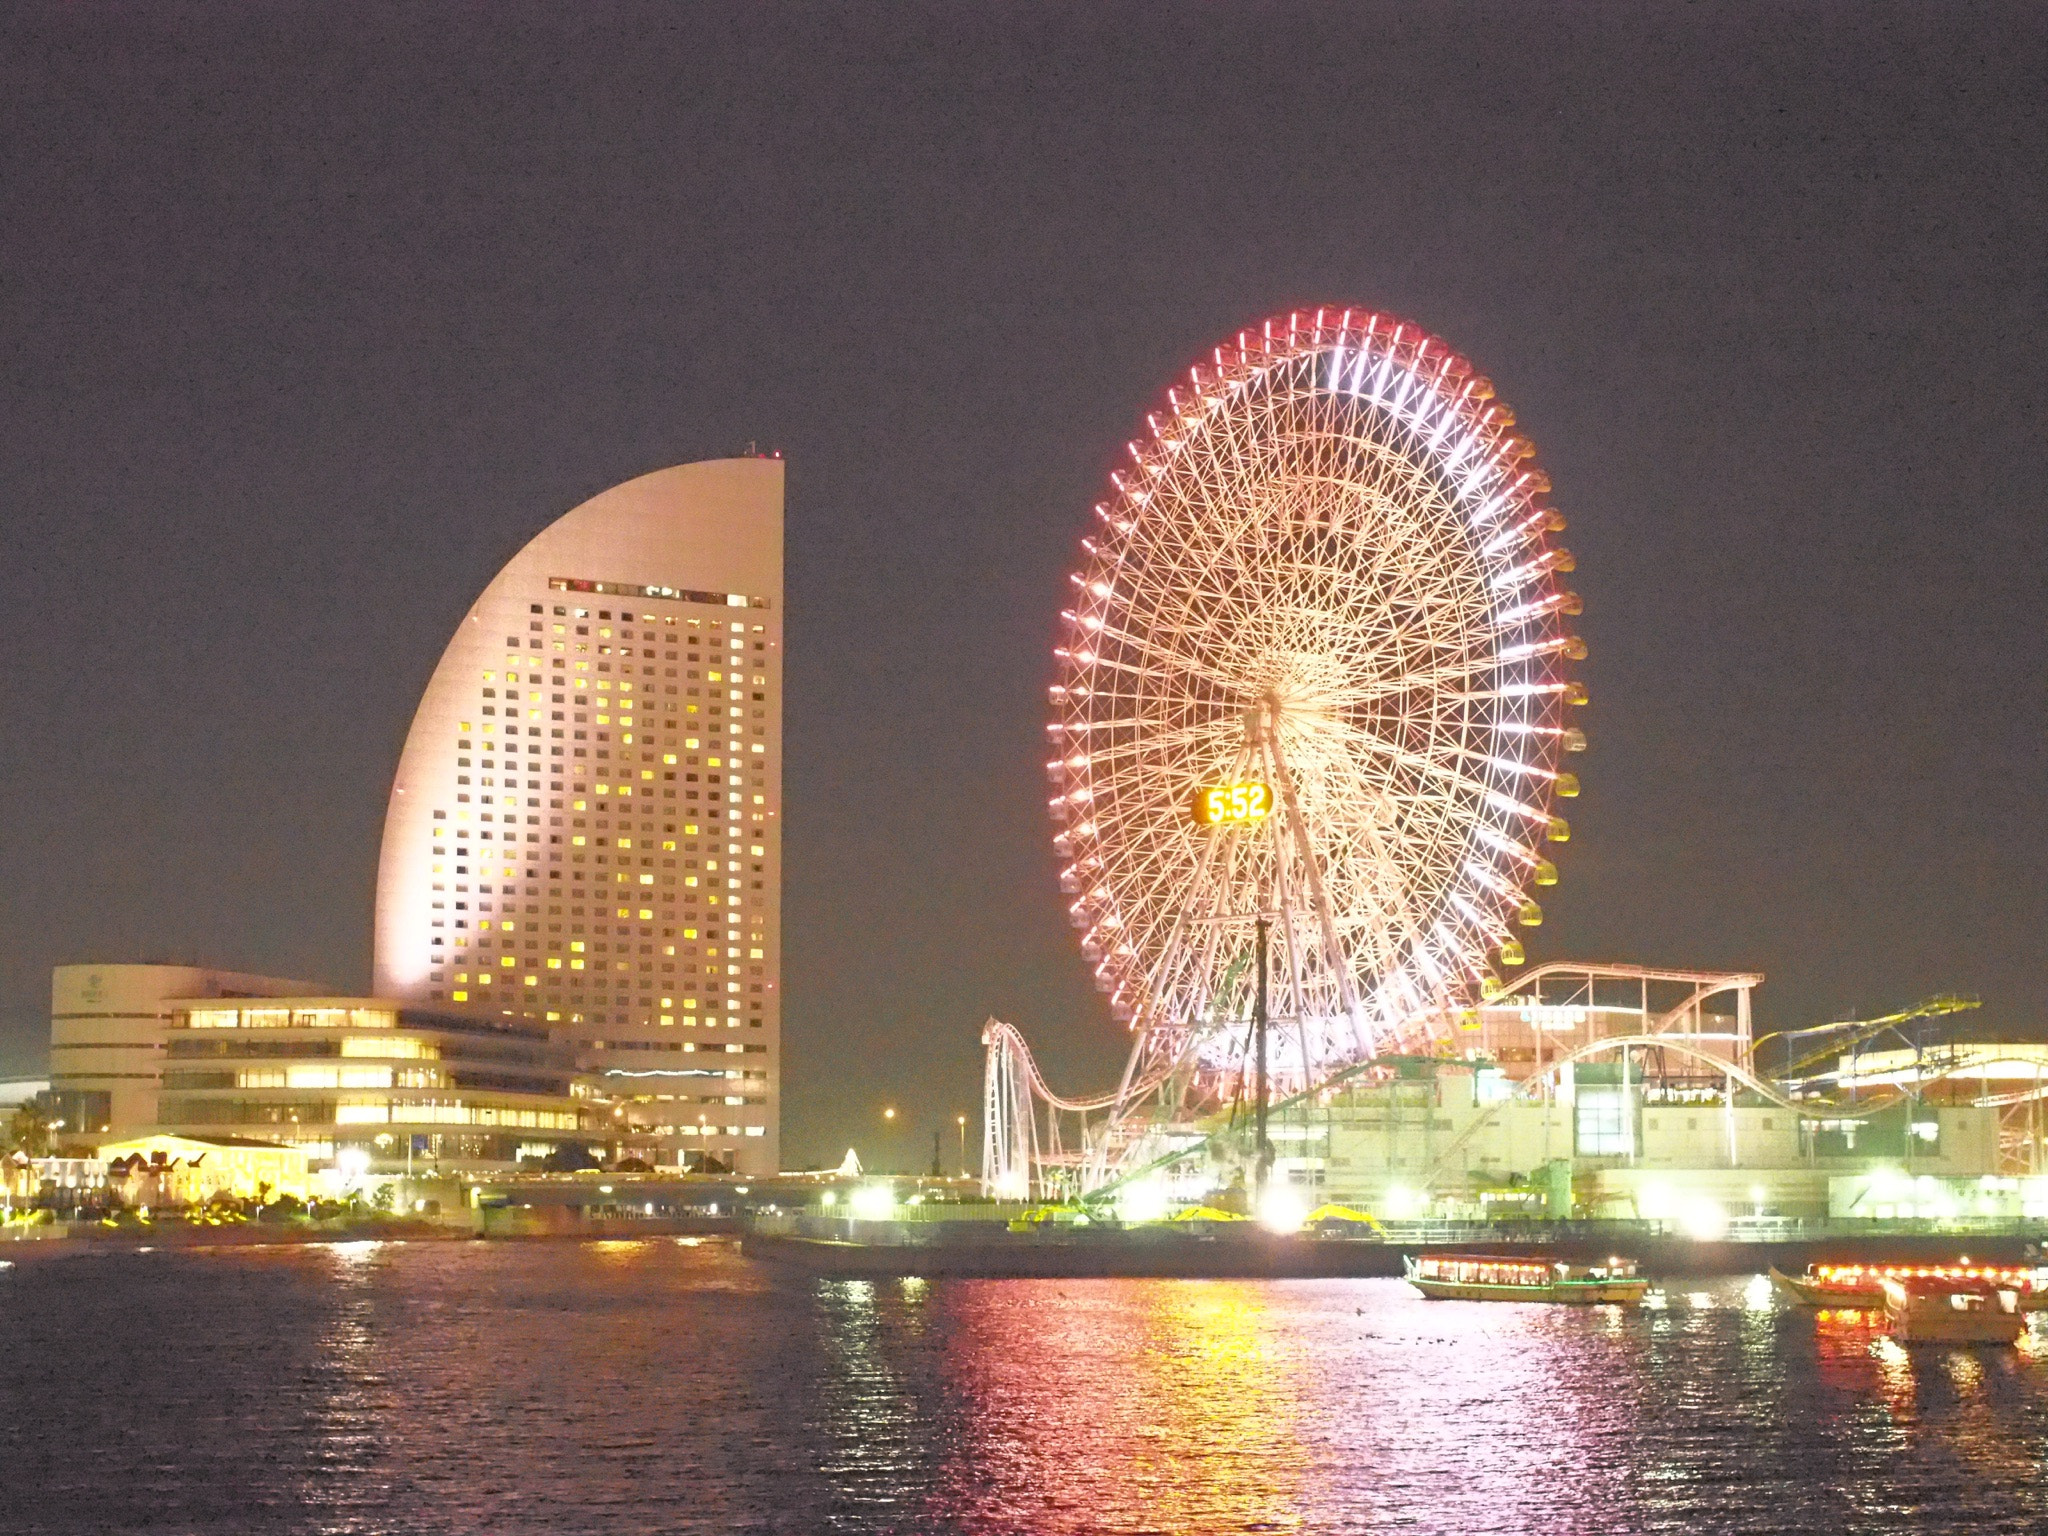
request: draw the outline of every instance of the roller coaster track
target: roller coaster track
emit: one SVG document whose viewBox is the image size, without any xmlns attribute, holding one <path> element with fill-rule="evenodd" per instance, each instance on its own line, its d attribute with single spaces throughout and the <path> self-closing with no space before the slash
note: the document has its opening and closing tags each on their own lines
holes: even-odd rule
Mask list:
<svg viewBox="0 0 2048 1536">
<path fill-rule="evenodd" d="M 1692 991 L 1682 1002 L 1651 1017 L 1652 1030 L 1588 1043 L 1545 1065 L 1542 1072 L 1517 1084 L 1508 1098 L 1491 1103 L 1439 1153 L 1422 1176 L 1426 1185 L 1508 1105 L 1538 1097 L 1561 1068 L 1587 1059 L 1632 1049 L 1668 1052 L 1697 1063 L 1773 1105 L 1806 1120 L 1865 1120 L 1915 1095 L 1906 1088 L 1850 1106 L 1798 1100 L 1750 1068 L 1693 1043 L 1669 1028 L 1713 995 L 1761 983 L 1761 975 L 1657 970 L 1632 966 L 1558 962 L 1528 969 L 1489 1002 L 1498 1007 L 1550 975 L 1692 983 Z M 1036 1129 L 1008 1124 L 1030 1112 L 1023 1096 L 996 1092 L 997 1062 L 1027 1088 L 1028 1097 L 1057 1111 L 1084 1116 L 1143 1098 L 1171 1078 L 1176 1063 L 1167 1063 L 1137 1083 L 1087 1098 L 1057 1095 L 1045 1080 L 1020 1030 L 991 1016 L 983 1028 L 983 1044 L 990 1048 L 991 1147 L 1008 1137 L 1012 1160 L 1047 1160 L 1036 1146 Z M 1193 1141 L 1135 1167 L 1124 1169 L 1086 1193 L 1085 1200 L 1100 1200 L 1122 1186 L 1200 1154 L 1234 1128 L 1229 1123 L 1209 1129 Z M 1912 1018 L 1957 1012 L 1977 1005 L 1974 999 L 1943 996 L 1883 1018 L 1821 1027 L 1854 1031 L 1859 1041 Z M 1375 1058 L 1353 1064 L 1272 1105 L 1278 1114 L 1386 1064 Z M 2048 1082 L 2034 1088 L 1972 1099 L 1974 1106 L 2005 1108 L 2048 1097 Z M 1945 1068 L 1920 1077 L 1917 1087 L 1940 1081 L 1980 1064 L 1956 1058 Z M 1834 1052 L 1840 1040 L 1826 1051 L 1800 1061 L 1802 1066 Z"/>
<path fill-rule="evenodd" d="M 1710 998 L 1728 991 L 1745 991 L 1761 985 L 1765 979 L 1761 973 L 1730 973 L 1663 969 L 1626 964 L 1556 961 L 1535 966 L 1519 973 L 1485 1001 L 1488 1007 L 1506 1007 L 1527 988 L 1532 1001 L 1540 997 L 1540 982 L 1551 977 L 1584 977 L 1588 979 L 1690 984 L 1694 989 L 1685 999 L 1652 1018 L 1651 1029 L 1660 1032 Z"/>
<path fill-rule="evenodd" d="M 1160 1086 L 1171 1073 L 1171 1067 L 1161 1069 L 1128 1092 L 1117 1090 L 1089 1098 L 1067 1098 L 1053 1092 L 1043 1077 L 1021 1032 L 1014 1026 L 991 1017 L 985 1024 L 982 1041 L 985 1047 L 1000 1045 L 1023 1071 L 1035 1098 L 1058 1110 L 1074 1113 L 1090 1113 L 1110 1107 L 1122 1097 L 1139 1098 Z"/>
<path fill-rule="evenodd" d="M 1907 1009 L 1868 1020 L 1850 1020 L 1762 1036 L 1758 1040 L 1778 1038 L 1790 1041 L 1805 1036 L 1829 1035 L 1826 1042 L 1785 1063 L 1777 1070 L 1781 1080 L 1799 1077 L 1808 1069 L 1832 1057 L 1854 1052 L 1856 1047 L 1905 1023 L 1924 1018 L 1947 1016 L 1981 1007 L 1981 1000 L 1974 997 L 1944 994 L 1931 997 Z"/>
<path fill-rule="evenodd" d="M 985 1048 L 983 1185 L 996 1198 L 1027 1198 L 1043 1169 L 1076 1161 L 1061 1149 L 1058 1118 L 1060 1111 L 1083 1117 L 1083 1152 L 1087 1142 L 1085 1117 L 1150 1093 L 1171 1077 L 1173 1062 L 1134 1084 L 1094 1097 L 1065 1097 L 1054 1092 L 1044 1078 L 1020 1030 L 991 1016 L 984 1025 L 981 1039 Z M 1041 1139 L 1037 1107 L 1041 1102 L 1051 1108 Z"/>
</svg>

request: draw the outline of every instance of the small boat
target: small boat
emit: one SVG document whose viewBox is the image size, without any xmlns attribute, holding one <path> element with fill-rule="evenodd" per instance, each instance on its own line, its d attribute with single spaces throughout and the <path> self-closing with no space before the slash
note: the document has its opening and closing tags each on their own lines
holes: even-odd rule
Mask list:
<svg viewBox="0 0 2048 1536">
<path fill-rule="evenodd" d="M 1585 1305 L 1637 1306 L 1648 1288 L 1648 1280 L 1638 1277 L 1635 1262 L 1613 1257 L 1598 1266 L 1523 1257 L 1468 1254 L 1433 1254 L 1406 1258 L 1407 1279 L 1426 1297 L 1437 1299 L 1544 1302 Z"/>
<path fill-rule="evenodd" d="M 1914 1277 L 1906 1279 L 1888 1278 L 1883 1283 L 1885 1311 L 1892 1337 L 1900 1343 L 2014 1344 L 2027 1327 L 2015 1291 L 1981 1280 Z"/>
<path fill-rule="evenodd" d="M 1879 1310 L 1886 1305 L 1884 1286 L 1887 1279 L 1979 1281 L 2016 1292 L 2021 1311 L 2048 1311 L 2048 1278 L 2042 1271 L 2016 1266 L 1974 1265 L 1963 1262 L 1951 1265 L 1890 1265 L 1847 1263 L 1841 1264 L 1815 1263 L 1797 1278 L 1772 1267 L 1769 1273 L 1773 1286 L 1805 1307 Z"/>
</svg>

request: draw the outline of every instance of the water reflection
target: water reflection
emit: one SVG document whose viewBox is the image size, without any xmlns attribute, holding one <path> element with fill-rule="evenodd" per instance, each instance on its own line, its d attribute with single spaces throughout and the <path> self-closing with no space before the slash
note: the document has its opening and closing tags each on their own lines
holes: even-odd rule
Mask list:
<svg viewBox="0 0 2048 1536">
<path fill-rule="evenodd" d="M 2048 1445 L 2048 1404 L 2031 1358 L 2010 1352 L 1943 1364 L 1941 1401 L 1925 1401 L 1924 1359 L 1893 1347 L 1866 1313 L 1815 1316 L 1786 1306 L 1756 1277 L 1687 1288 L 1660 1313 L 1425 1302 L 1398 1284 L 985 1283 L 939 1287 L 933 1304 L 949 1316 L 941 1419 L 953 1445 L 934 1484 L 924 1529 L 1048 1531 L 1397 1528 L 1503 1531 L 1933 1529 L 1959 1508 L 2029 1524 L 2044 1511 L 2038 1468 Z M 1911 1509 L 1886 1488 L 1902 1462 L 1916 1492 Z M 1946 1510 L 1932 1525 L 1909 1511 Z M 1913 1435 L 1898 1433 L 1911 1400 Z"/>
<path fill-rule="evenodd" d="M 2024 1418 L 2039 1389 L 2038 1342 L 2023 1338 L 2023 1350 L 1932 1345 L 1901 1346 L 1888 1337 L 1876 1337 L 1869 1346 L 1878 1401 L 1889 1415 L 1899 1449 L 1917 1474 L 1925 1464 L 1953 1465 L 1993 1486 L 2008 1480 L 2040 1480 L 2044 1447 L 2009 1432 L 2015 1417 Z"/>
<path fill-rule="evenodd" d="M 1772 1282 L 1767 1275 L 1753 1275 L 1744 1286 L 1742 1293 L 1742 1304 L 1746 1311 L 1759 1314 L 1770 1314 L 1776 1311 L 1776 1296 Z"/>
<path fill-rule="evenodd" d="M 1748 1278 L 1685 1285 L 1658 1312 L 1427 1302 L 1398 1282 L 816 1282 L 747 1264 L 727 1242 L 616 1244 L 414 1244 L 109 1258 L 19 1266 L 0 1297 L 0 1462 L 10 1469 L 9 1531 L 572 1532 L 1015 1533 L 1412 1530 L 1498 1533 L 2044 1531 L 2048 1361 L 2038 1331 L 2017 1350 L 1900 1349 L 1870 1314 L 1792 1310 Z"/>
<path fill-rule="evenodd" d="M 1294 1431 L 1305 1340 L 1272 1325 L 1268 1289 L 1240 1282 L 1154 1282 L 1077 1283 L 1012 1290 L 988 1286 L 965 1298 L 959 1315 L 980 1346 L 954 1358 L 963 1399 L 970 1406 L 964 1450 L 942 1485 L 941 1505 L 950 1515 L 976 1512 L 1002 1520 L 1030 1516 L 1035 1530 L 1085 1530 L 1142 1515 L 1163 1530 L 1281 1528 L 1294 1524 L 1303 1453 Z"/>
<path fill-rule="evenodd" d="M 1097 1530 L 1319 1529 L 1382 1520 L 1396 1524 L 1427 1508 L 1444 1529 L 1554 1529 L 1561 1509 L 1575 1513 L 1574 1530 L 1623 1529 L 1616 1502 L 1626 1497 L 1614 1449 L 1639 1322 L 1621 1313 L 1425 1302 L 1406 1287 L 1378 1281 L 1304 1284 L 1108 1282 L 961 1287 L 950 1367 L 967 1430 L 937 1489 L 932 1515 L 962 1529 Z M 1556 1353 L 1561 1337 L 1573 1339 L 1581 1357 L 1561 1374 Z"/>
<path fill-rule="evenodd" d="M 861 1529 L 894 1529 L 904 1510 L 920 1500 L 935 1450 L 931 1396 L 925 1379 L 929 1368 L 922 1311 L 923 1282 L 843 1280 L 817 1284 L 821 1369 L 815 1384 L 819 1409 L 818 1469 L 831 1488 L 834 1519 Z"/>
</svg>

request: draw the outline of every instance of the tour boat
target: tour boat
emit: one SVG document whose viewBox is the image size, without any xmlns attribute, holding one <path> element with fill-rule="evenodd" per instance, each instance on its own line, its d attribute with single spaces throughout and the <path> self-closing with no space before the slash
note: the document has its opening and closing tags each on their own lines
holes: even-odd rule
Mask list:
<svg viewBox="0 0 2048 1536">
<path fill-rule="evenodd" d="M 1905 1281 L 1928 1280 L 1978 1281 L 2016 1293 L 2021 1311 L 2048 1310 L 2048 1289 L 2041 1271 L 2017 1266 L 1973 1265 L 1966 1263 L 1946 1265 L 1815 1264 L 1810 1264 L 1802 1276 L 1790 1276 L 1773 1267 L 1769 1272 L 1773 1285 L 1806 1307 L 1878 1310 L 1886 1305 L 1884 1282 L 1894 1279 Z"/>
<path fill-rule="evenodd" d="M 2027 1328 L 2015 1291 L 1987 1281 L 1917 1276 L 1906 1278 L 1887 1278 L 1883 1283 L 1885 1311 L 1892 1337 L 1902 1343 L 1989 1344 L 2012 1345 Z"/>
<path fill-rule="evenodd" d="M 1544 1302 L 1589 1305 L 1603 1304 L 1634 1306 L 1640 1302 L 1649 1283 L 1637 1275 L 1635 1262 L 1614 1257 L 1599 1265 L 1492 1255 L 1460 1254 L 1432 1254 L 1406 1258 L 1407 1278 L 1424 1296 L 1435 1299 Z"/>
</svg>

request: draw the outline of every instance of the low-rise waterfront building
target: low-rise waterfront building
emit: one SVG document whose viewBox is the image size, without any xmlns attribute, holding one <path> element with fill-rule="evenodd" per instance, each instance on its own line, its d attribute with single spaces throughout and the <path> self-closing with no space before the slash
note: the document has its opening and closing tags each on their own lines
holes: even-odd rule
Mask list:
<svg viewBox="0 0 2048 1536">
<path fill-rule="evenodd" d="M 1828 1215 L 1832 1218 L 1860 1220 L 2017 1221 L 2040 1222 L 2048 1219 L 2048 1177 L 1983 1175 L 1972 1178 L 1956 1178 L 1888 1169 L 1830 1178 Z"/>
<path fill-rule="evenodd" d="M 40 1205 L 55 1209 L 73 1209 L 103 1200 L 109 1183 L 106 1164 L 97 1157 L 57 1156 L 34 1158 L 18 1153 L 0 1160 L 0 1218 L 9 1219 Z"/>
<path fill-rule="evenodd" d="M 166 1039 L 172 1023 L 172 1000 L 318 993 L 320 984 L 202 966 L 151 964 L 66 964 L 53 968 L 49 1086 L 64 1139 L 122 1137 L 144 1133 L 155 1125 Z"/>
<path fill-rule="evenodd" d="M 500 1169 L 547 1157 L 566 1144 L 580 1144 L 590 1127 L 589 1099 L 575 1072 L 573 1049 L 536 1024 L 384 999 L 335 996 L 237 998 L 205 997 L 172 1001 L 156 1124 L 163 1132 L 196 1137 L 241 1137 L 293 1146 L 318 1165 L 349 1157 L 369 1168 Z"/>
<path fill-rule="evenodd" d="M 1708 1204 L 1726 1213 L 1817 1217 L 1829 1214 L 1831 1179 L 1885 1168 L 1909 1178 L 1975 1179 L 2000 1173 L 1998 1110 L 1967 1105 L 1903 1105 L 1841 1129 L 1742 1093 L 1707 1096 L 1695 1085 L 1679 1087 L 1582 1066 L 1549 1094 L 1526 1098 L 1501 1095 L 1495 1069 L 1464 1062 L 1418 1062 L 1408 1077 L 1348 1090 L 1307 1114 L 1283 1118 L 1274 1128 L 1278 1176 L 1325 1198 L 1407 1218 L 1448 1202 L 1472 1213 L 1678 1218 Z"/>
</svg>

